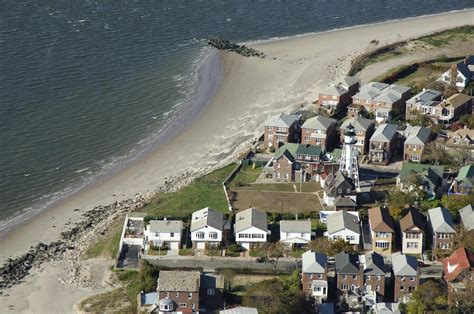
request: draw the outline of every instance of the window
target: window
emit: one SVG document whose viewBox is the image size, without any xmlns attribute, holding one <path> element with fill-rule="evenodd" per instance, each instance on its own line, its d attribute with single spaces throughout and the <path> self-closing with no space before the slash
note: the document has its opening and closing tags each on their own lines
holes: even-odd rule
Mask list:
<svg viewBox="0 0 474 314">
<path fill-rule="evenodd" d="M 348 290 L 349 287 L 348 284 L 342 284 L 341 287 L 342 290 Z"/>
<path fill-rule="evenodd" d="M 346 241 L 348 242 L 355 241 L 355 236 L 346 236 Z"/>
<path fill-rule="evenodd" d="M 405 276 L 401 276 L 400 279 L 402 281 L 406 280 L 405 279 Z"/>
<path fill-rule="evenodd" d="M 339 188 L 338 190 L 338 194 L 342 194 L 342 188 Z"/>
<path fill-rule="evenodd" d="M 375 246 L 378 248 L 385 249 L 389 248 L 389 242 L 383 241 L 376 241 Z"/>
<path fill-rule="evenodd" d="M 309 283 L 308 286 L 310 288 L 312 288 L 312 283 Z"/>
<path fill-rule="evenodd" d="M 273 134 L 269 134 L 268 137 L 268 139 L 272 140 L 273 138 Z"/>
<path fill-rule="evenodd" d="M 366 280 L 370 280 L 371 276 L 370 278 L 370 275 L 366 275 L 365 278 Z"/>
<path fill-rule="evenodd" d="M 313 291 L 318 292 L 322 291 L 321 290 L 321 287 L 314 287 Z"/>
<path fill-rule="evenodd" d="M 186 303 L 182 302 L 180 304 L 179 302 L 179 307 L 185 308 L 187 305 Z"/>
<path fill-rule="evenodd" d="M 352 279 L 356 280 L 357 279 L 357 275 L 353 275 L 352 278 Z"/>
<path fill-rule="evenodd" d="M 192 307 L 192 309 L 195 310 L 195 304 L 193 302 Z"/>
<path fill-rule="evenodd" d="M 201 239 L 205 238 L 204 237 L 204 232 L 197 232 L 196 234 L 196 238 Z"/>
<path fill-rule="evenodd" d="M 376 232 L 376 235 L 374 235 L 378 238 L 385 238 L 389 237 L 389 233 L 385 232 Z"/>
<path fill-rule="evenodd" d="M 208 288 L 207 290 L 207 294 L 208 296 L 212 296 L 215 295 L 215 289 L 213 288 Z"/>
<path fill-rule="evenodd" d="M 380 285 L 376 285 L 376 291 L 380 291 Z"/>
<path fill-rule="evenodd" d="M 343 275 L 343 279 L 347 279 L 347 275 Z"/>
<path fill-rule="evenodd" d="M 312 279 L 313 278 L 313 274 L 311 273 L 309 273 L 308 276 L 309 279 Z"/>
<path fill-rule="evenodd" d="M 193 295 L 192 291 L 191 293 L 188 293 L 188 299 L 192 299 Z"/>
<path fill-rule="evenodd" d="M 381 280 L 381 276 L 379 275 L 376 276 L 377 280 Z"/>
<path fill-rule="evenodd" d="M 413 275 L 410 279 L 410 281 L 415 281 L 415 277 Z"/>
<path fill-rule="evenodd" d="M 418 248 L 418 242 L 407 242 L 407 248 Z"/>
<path fill-rule="evenodd" d="M 213 239 L 217 239 L 217 233 L 215 232 L 210 232 L 209 234 L 209 238 Z"/>
<path fill-rule="evenodd" d="M 404 286 L 400 286 L 400 291 L 404 291 Z"/>
<path fill-rule="evenodd" d="M 171 234 L 170 232 L 170 237 L 173 238 L 175 234 L 172 232 Z"/>
<path fill-rule="evenodd" d="M 318 279 L 322 279 L 323 278 L 323 274 L 319 273 L 318 275 Z"/>
<path fill-rule="evenodd" d="M 351 188 L 347 188 L 346 191 L 347 194 L 350 194 L 351 192 Z"/>
<path fill-rule="evenodd" d="M 178 298 L 179 296 L 179 292 L 176 292 L 175 297 Z"/>
</svg>

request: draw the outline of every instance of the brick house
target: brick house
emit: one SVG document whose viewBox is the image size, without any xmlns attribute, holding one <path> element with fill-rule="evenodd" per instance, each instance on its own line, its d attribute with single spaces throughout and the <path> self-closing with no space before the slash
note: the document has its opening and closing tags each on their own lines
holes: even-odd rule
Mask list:
<svg viewBox="0 0 474 314">
<path fill-rule="evenodd" d="M 420 162 L 426 145 L 431 139 L 431 129 L 424 127 L 407 125 L 405 129 L 402 131 L 406 138 L 404 142 L 404 149 L 403 160 L 405 161 Z"/>
<path fill-rule="evenodd" d="M 327 256 L 321 253 L 315 252 L 309 250 L 302 254 L 302 279 L 301 277 L 302 285 L 302 289 L 306 296 L 314 299 L 318 303 L 322 303 L 322 301 L 326 300 L 328 292 L 327 271 L 328 266 L 327 263 Z"/>
<path fill-rule="evenodd" d="M 159 308 L 159 313 L 165 313 L 169 312 L 178 313 L 195 313 L 199 312 L 199 301 L 200 297 L 199 293 L 200 287 L 200 278 L 201 276 L 199 271 L 178 271 L 162 270 L 159 275 L 157 288 Z"/>
<path fill-rule="evenodd" d="M 345 77 L 339 82 L 335 84 L 329 86 L 321 92 L 318 96 L 318 107 L 325 110 L 331 114 L 338 112 L 344 111 L 349 104 L 351 103 L 352 99 L 351 97 L 356 93 L 359 88 L 360 83 L 358 78 L 352 77 Z"/>
<path fill-rule="evenodd" d="M 441 101 L 443 96 L 441 92 L 431 89 L 423 89 L 421 92 L 406 101 L 406 120 L 411 120 L 415 118 L 417 114 L 421 114 L 425 115 L 427 114 L 431 114 L 433 107 L 437 105 Z"/>
<path fill-rule="evenodd" d="M 363 263 L 364 284 L 366 295 L 366 299 L 370 299 L 372 305 L 379 302 L 383 302 L 385 298 L 385 285 L 386 267 L 384 262 L 384 258 L 379 254 L 374 252 L 372 253 L 364 253 L 366 254 L 360 257 L 363 258 Z"/>
<path fill-rule="evenodd" d="M 406 215 L 399 221 L 402 240 L 402 253 L 407 254 L 416 254 L 421 256 L 423 251 L 424 237 L 424 232 L 423 221 L 419 212 L 416 208 L 410 207 Z"/>
<path fill-rule="evenodd" d="M 411 89 L 408 87 L 392 84 L 392 85 L 376 82 L 372 82 L 365 85 L 361 86 L 359 92 L 352 97 L 354 106 L 363 106 L 368 113 L 373 113 L 377 122 L 381 123 L 396 117 L 391 117 L 391 112 L 396 110 L 400 115 L 404 113 L 406 100 L 411 96 Z"/>
<path fill-rule="evenodd" d="M 456 250 L 448 257 L 443 260 L 443 278 L 448 285 L 448 293 L 450 304 L 461 298 L 472 298 L 473 288 L 472 282 L 474 281 L 474 254 L 463 247 L 461 247 Z"/>
<path fill-rule="evenodd" d="M 358 293 L 359 289 L 363 289 L 364 282 L 363 267 L 359 260 L 359 256 L 355 254 L 344 252 L 340 252 L 335 256 L 336 264 L 336 271 L 337 291 L 339 297 L 346 298 L 350 295 Z"/>
<path fill-rule="evenodd" d="M 272 147 L 279 148 L 281 143 L 297 142 L 299 137 L 301 115 L 290 115 L 283 113 L 270 117 L 264 124 L 264 147 Z"/>
<path fill-rule="evenodd" d="M 429 222 L 430 230 L 432 234 L 432 247 L 433 255 L 437 251 L 445 252 L 447 250 L 451 250 L 453 247 L 454 238 L 456 233 L 451 215 L 447 209 L 441 207 L 437 207 L 428 210 L 428 218 Z"/>
<path fill-rule="evenodd" d="M 391 124 L 380 124 L 377 128 L 373 134 L 370 139 L 369 154 L 369 162 L 376 164 L 380 164 L 389 163 L 394 155 L 397 144 L 397 132 L 398 126 Z"/>
<path fill-rule="evenodd" d="M 375 126 L 375 120 L 368 119 L 360 117 L 356 118 L 352 118 L 346 119 L 343 123 L 340 128 L 340 140 L 343 144 L 344 133 L 349 125 L 353 125 L 356 136 L 357 142 L 354 146 L 359 152 L 359 153 L 363 155 L 368 153 L 369 147 L 370 138 L 374 132 Z"/>
<path fill-rule="evenodd" d="M 392 217 L 391 217 L 387 208 L 373 207 L 375 208 L 369 208 L 368 212 L 369 222 L 369 227 L 371 231 L 372 247 L 372 251 L 386 256 L 391 254 L 393 250 L 393 242 L 395 238 L 395 229 L 394 229 Z"/>
<path fill-rule="evenodd" d="M 392 254 L 393 275 L 394 283 L 394 302 L 399 302 L 406 303 L 410 300 L 411 294 L 415 291 L 419 284 L 420 276 L 419 268 L 417 260 L 414 256 L 402 254 L 397 252 Z"/>
<path fill-rule="evenodd" d="M 325 151 L 329 151 L 336 146 L 337 133 L 336 129 L 337 125 L 337 120 L 331 118 L 320 116 L 316 116 L 305 121 L 301 127 L 301 144 L 307 144 L 314 145 L 323 147 Z"/>
</svg>

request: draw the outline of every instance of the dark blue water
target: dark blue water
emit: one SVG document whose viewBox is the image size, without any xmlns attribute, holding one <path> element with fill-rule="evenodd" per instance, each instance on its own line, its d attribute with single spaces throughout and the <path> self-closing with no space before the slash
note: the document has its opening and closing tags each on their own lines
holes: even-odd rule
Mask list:
<svg viewBox="0 0 474 314">
<path fill-rule="evenodd" d="M 211 50 L 205 44 L 207 37 L 221 37 L 236 41 L 255 40 L 292 35 L 462 9 L 474 6 L 473 0 L 416 1 L 409 4 L 404 0 L 274 1 L 137 1 L 115 0 L 108 1 L 60 0 L 37 1 L 29 0 L 1 0 L 0 5 L 0 220 L 46 205 L 48 201 L 71 192 L 91 181 L 94 177 L 138 156 L 143 151 L 169 135 L 168 130 L 176 119 L 205 102 L 217 84 L 198 79 L 203 73 L 218 63 L 207 59 Z"/>
</svg>

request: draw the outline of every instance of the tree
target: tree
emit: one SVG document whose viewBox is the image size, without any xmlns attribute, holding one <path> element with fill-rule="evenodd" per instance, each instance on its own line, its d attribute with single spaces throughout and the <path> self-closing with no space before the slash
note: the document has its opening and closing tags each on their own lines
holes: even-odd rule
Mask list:
<svg viewBox="0 0 474 314">
<path fill-rule="evenodd" d="M 425 146 L 424 152 L 422 156 L 422 162 L 425 163 L 437 165 L 444 164 L 449 164 L 451 160 L 449 155 L 447 151 L 443 148 L 439 147 L 437 147 L 435 142 L 431 142 L 426 145 Z"/>
<path fill-rule="evenodd" d="M 469 251 L 474 251 L 474 229 L 469 231 L 465 229 L 463 225 L 459 224 L 456 228 L 456 231 L 454 241 L 454 249 L 459 249 L 457 248 L 463 247 Z"/>
<path fill-rule="evenodd" d="M 474 116 L 470 114 L 464 114 L 466 115 L 462 115 L 459 119 L 459 122 L 464 125 L 468 127 L 470 129 L 474 129 Z"/>
<path fill-rule="evenodd" d="M 283 257 L 291 252 L 291 248 L 282 242 L 270 243 L 269 244 L 268 242 L 263 244 L 262 249 L 265 253 L 267 258 L 273 263 L 274 268 L 276 268 L 278 263 L 279 258 Z"/>
<path fill-rule="evenodd" d="M 417 289 L 413 292 L 412 297 L 406 307 L 409 314 L 422 314 L 428 312 L 440 311 L 444 311 L 448 309 L 447 290 L 445 285 L 441 280 L 437 280 L 427 279 L 423 284 L 419 285 Z"/>
<path fill-rule="evenodd" d="M 407 205 L 412 205 L 417 198 L 415 194 L 411 192 L 405 193 L 401 191 L 395 190 L 390 193 L 388 197 L 388 207 L 390 215 L 395 219 L 399 219 L 403 216 L 403 212 Z"/>
<path fill-rule="evenodd" d="M 325 236 L 320 238 L 312 241 L 307 244 L 306 248 L 313 251 L 323 253 L 329 256 L 334 256 L 338 253 L 343 251 L 350 252 L 355 252 L 354 246 L 343 240 L 342 239 L 334 241 L 330 241 Z"/>
<path fill-rule="evenodd" d="M 474 204 L 474 194 L 470 194 L 466 195 L 443 195 L 441 199 L 441 203 L 443 207 L 447 208 L 451 214 L 454 220 L 457 220 L 459 217 L 459 209 L 471 204 Z"/>
<path fill-rule="evenodd" d="M 417 110 L 416 112 L 412 111 L 411 114 L 414 117 L 408 121 L 411 123 L 409 124 L 417 126 L 430 127 L 433 125 L 433 121 L 430 119 L 428 115 L 424 114 Z"/>
</svg>

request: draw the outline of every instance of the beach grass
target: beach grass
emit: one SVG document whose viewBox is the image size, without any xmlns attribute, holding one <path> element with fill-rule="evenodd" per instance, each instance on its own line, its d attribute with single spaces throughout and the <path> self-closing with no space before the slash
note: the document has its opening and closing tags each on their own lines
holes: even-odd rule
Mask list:
<svg viewBox="0 0 474 314">
<path fill-rule="evenodd" d="M 114 258 L 117 256 L 118 250 L 122 229 L 123 223 L 123 219 L 117 219 L 109 228 L 104 237 L 89 246 L 84 256 L 84 259 L 88 259 L 98 257 Z"/>
<path fill-rule="evenodd" d="M 228 205 L 223 188 L 222 183 L 229 174 L 235 168 L 235 164 L 231 164 L 206 175 L 196 179 L 190 184 L 175 192 L 169 193 L 159 193 L 153 197 L 152 202 L 140 210 L 158 218 L 163 217 L 182 217 L 190 215 L 193 212 L 206 207 L 210 207 L 226 213 L 228 212 Z"/>
<path fill-rule="evenodd" d="M 284 192 L 300 192 L 300 185 L 301 187 L 301 192 L 315 192 L 322 189 L 318 182 L 305 182 L 300 184 L 298 183 L 272 183 L 256 184 L 252 184 L 241 186 L 235 187 L 235 190 L 246 190 L 261 191 Z"/>
</svg>

